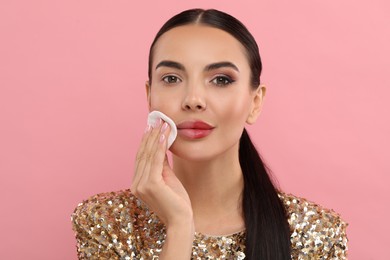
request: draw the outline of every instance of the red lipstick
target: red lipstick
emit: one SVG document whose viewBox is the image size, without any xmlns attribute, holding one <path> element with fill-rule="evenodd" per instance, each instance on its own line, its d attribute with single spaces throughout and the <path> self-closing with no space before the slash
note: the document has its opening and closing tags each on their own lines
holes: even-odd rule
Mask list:
<svg viewBox="0 0 390 260">
<path fill-rule="evenodd" d="M 203 138 L 207 136 L 211 133 L 214 128 L 214 127 L 202 121 L 185 121 L 177 125 L 178 134 L 186 138 L 193 139 L 198 139 Z"/>
</svg>

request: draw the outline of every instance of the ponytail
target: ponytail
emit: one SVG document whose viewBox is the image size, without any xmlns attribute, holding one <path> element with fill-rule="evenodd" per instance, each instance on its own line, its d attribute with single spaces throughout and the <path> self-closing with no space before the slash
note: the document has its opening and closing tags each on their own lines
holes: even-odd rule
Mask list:
<svg viewBox="0 0 390 260">
<path fill-rule="evenodd" d="M 246 259 L 251 260 L 280 260 L 291 259 L 290 244 L 290 231 L 285 208 L 278 196 L 278 192 L 271 180 L 268 174 L 267 168 L 261 159 L 245 128 L 240 139 L 239 154 L 239 159 L 243 174 L 244 181 L 243 200 L 243 210 L 246 229 Z"/>
</svg>

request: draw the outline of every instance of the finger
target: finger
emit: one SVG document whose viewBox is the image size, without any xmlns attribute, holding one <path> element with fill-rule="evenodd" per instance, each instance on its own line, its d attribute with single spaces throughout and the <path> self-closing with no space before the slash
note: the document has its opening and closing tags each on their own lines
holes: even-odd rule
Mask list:
<svg viewBox="0 0 390 260">
<path fill-rule="evenodd" d="M 171 168 L 169 162 L 168 157 L 165 153 L 165 156 L 163 164 L 164 167 L 168 167 Z"/>
<path fill-rule="evenodd" d="M 167 177 L 170 176 L 170 175 L 173 171 L 169 163 L 167 155 L 166 154 L 164 159 L 163 166 L 163 174 L 162 176 L 165 181 L 166 176 Z"/>
<path fill-rule="evenodd" d="M 146 182 L 149 181 L 149 177 L 153 166 L 155 164 L 154 169 L 156 172 L 156 174 L 160 174 L 161 176 L 162 169 L 162 163 L 160 163 L 158 159 L 156 162 L 156 156 L 159 152 L 159 148 L 158 148 L 160 144 L 162 136 L 166 130 L 168 126 L 168 124 L 164 122 L 164 124 L 161 120 L 161 125 L 158 132 L 155 140 L 154 143 L 151 143 L 149 149 L 151 150 L 149 162 L 145 165 L 145 173 L 148 173 L 143 175 L 142 180 Z M 161 166 L 161 167 L 157 167 L 157 166 Z"/>
<path fill-rule="evenodd" d="M 145 162 L 144 158 L 145 154 L 145 149 L 149 136 L 150 138 L 150 133 L 152 129 L 152 127 L 148 125 L 145 131 L 143 136 L 138 150 L 136 156 L 135 162 L 134 173 L 132 181 L 132 187 L 133 189 L 137 186 L 145 166 Z"/>
<path fill-rule="evenodd" d="M 138 185 L 147 185 L 147 181 L 149 177 L 151 165 L 152 164 L 154 163 L 154 159 L 157 148 L 159 138 L 161 130 L 163 126 L 161 120 L 158 125 L 153 129 L 152 129 L 144 150 L 144 155 L 141 159 L 142 164 L 143 163 L 144 167 L 141 175 L 139 179 Z"/>
<path fill-rule="evenodd" d="M 151 146 L 156 142 L 155 139 L 157 138 L 158 134 L 158 129 L 160 122 L 159 122 L 154 126 L 148 126 L 146 132 L 143 137 L 143 140 L 140 147 L 136 157 L 136 160 L 135 175 L 133 179 L 133 183 L 132 185 L 134 190 L 138 186 L 140 181 L 144 175 L 148 173 L 148 169 L 144 169 L 148 163 L 148 162 L 152 156 L 150 152 Z"/>
<path fill-rule="evenodd" d="M 156 148 L 156 152 L 153 159 L 153 163 L 151 164 L 151 168 L 149 176 L 150 179 L 155 181 L 158 180 L 162 179 L 162 173 L 166 156 L 167 146 L 167 140 L 170 132 L 170 128 L 168 124 L 166 123 L 165 122 L 161 129 L 159 138 L 158 139 L 158 143 Z"/>
</svg>

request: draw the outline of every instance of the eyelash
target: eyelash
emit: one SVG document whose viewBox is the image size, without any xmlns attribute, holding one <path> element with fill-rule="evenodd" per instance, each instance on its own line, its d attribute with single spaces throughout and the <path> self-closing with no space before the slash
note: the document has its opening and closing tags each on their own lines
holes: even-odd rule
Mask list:
<svg viewBox="0 0 390 260">
<path fill-rule="evenodd" d="M 181 80 L 179 77 L 178 77 L 174 75 L 167 75 L 163 77 L 162 76 L 162 81 L 166 84 L 175 84 L 182 81 Z M 169 79 L 175 79 L 175 82 L 169 82 Z"/>
<path fill-rule="evenodd" d="M 217 76 L 211 80 L 211 84 L 212 83 L 217 86 L 221 86 L 221 87 L 229 85 L 235 82 L 231 77 L 224 75 L 221 75 Z M 213 82 L 219 79 L 220 81 L 222 78 L 223 82 L 224 83 Z"/>
<path fill-rule="evenodd" d="M 231 77 L 224 75 L 220 75 L 215 77 L 209 82 L 217 86 L 223 87 L 231 84 L 235 82 Z M 181 80 L 179 77 L 178 77 L 174 75 L 167 75 L 163 77 L 162 76 L 162 81 L 166 84 L 176 84 L 182 81 Z M 223 83 L 217 81 L 222 79 Z M 174 80 L 174 82 L 170 82 L 170 80 Z"/>
</svg>

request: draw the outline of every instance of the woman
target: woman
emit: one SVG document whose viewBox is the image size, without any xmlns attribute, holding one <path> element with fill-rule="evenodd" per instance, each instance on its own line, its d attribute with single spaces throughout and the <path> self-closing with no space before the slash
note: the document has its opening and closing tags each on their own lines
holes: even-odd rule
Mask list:
<svg viewBox="0 0 390 260">
<path fill-rule="evenodd" d="M 131 190 L 95 195 L 78 206 L 72 216 L 77 242 L 79 259 L 153 259 L 158 256 L 163 259 L 346 259 L 346 225 L 336 213 L 300 198 L 282 193 L 273 185 L 266 168 L 245 130 L 245 125 L 254 123 L 260 113 L 265 93 L 265 87 L 259 83 L 262 66 L 256 42 L 245 26 L 228 14 L 215 10 L 193 9 L 180 13 L 169 20 L 158 32 L 150 49 L 148 79 L 146 84 L 147 98 L 150 111 L 157 110 L 171 117 L 177 126 L 178 137 L 171 147 L 173 167 L 166 160 L 167 138 L 171 130 L 169 125 L 161 120 L 153 126 L 146 129 L 137 156 Z"/>
</svg>

